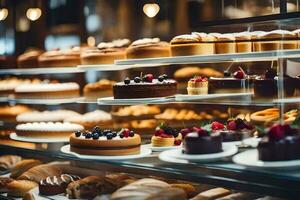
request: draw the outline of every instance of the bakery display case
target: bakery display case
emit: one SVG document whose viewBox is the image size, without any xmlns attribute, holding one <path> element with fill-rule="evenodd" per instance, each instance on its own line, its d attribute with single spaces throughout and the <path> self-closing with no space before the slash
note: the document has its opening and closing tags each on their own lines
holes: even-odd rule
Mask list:
<svg viewBox="0 0 300 200">
<path fill-rule="evenodd" d="M 87 34 L 94 35 L 88 44 L 65 49 L 44 50 L 31 49 L 19 54 L 15 61 L 17 67 L 0 68 L 0 199 L 108 199 L 183 200 L 222 199 L 297 199 L 300 188 L 300 131 L 300 77 L 299 25 L 298 1 L 279 1 L 263 2 L 257 1 L 223 1 L 219 3 L 187 1 L 185 5 L 193 5 L 194 11 L 181 14 L 187 16 L 193 14 L 202 20 L 190 20 L 191 31 L 181 30 L 182 35 L 157 32 L 161 39 L 155 37 L 155 30 L 150 34 L 153 38 L 137 39 L 136 34 L 128 34 L 132 39 L 99 39 L 99 46 L 95 44 L 96 29 L 77 34 L 84 38 Z M 76 24 L 74 29 L 84 30 L 83 19 L 96 14 L 99 10 L 90 8 L 97 5 L 108 10 L 120 6 L 125 13 L 130 9 L 124 0 L 117 3 L 109 3 L 89 1 L 83 11 L 71 21 Z M 68 34 L 73 32 L 55 27 L 55 17 L 51 14 L 51 34 Z M 148 3 L 142 8 L 146 16 L 152 15 L 147 9 L 157 9 L 158 3 Z M 178 12 L 183 4 L 179 0 L 172 6 L 165 2 L 160 5 L 165 9 L 172 7 Z M 42 9 L 58 12 L 59 3 L 51 3 Z M 196 9 L 201 10 L 206 5 L 210 13 L 195 14 Z M 113 35 L 115 29 L 106 27 L 105 31 Z M 220 11 L 219 15 L 212 18 L 211 14 Z M 159 16 L 159 20 L 163 21 L 165 16 Z M 85 3 L 77 4 L 77 9 Z"/>
</svg>

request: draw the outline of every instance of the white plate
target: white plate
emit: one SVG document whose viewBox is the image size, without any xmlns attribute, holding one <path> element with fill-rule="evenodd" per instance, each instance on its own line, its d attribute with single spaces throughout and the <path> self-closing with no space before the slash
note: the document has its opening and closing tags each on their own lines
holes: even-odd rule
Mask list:
<svg viewBox="0 0 300 200">
<path fill-rule="evenodd" d="M 163 161 L 172 163 L 181 164 L 186 164 L 191 163 L 187 160 L 175 158 L 171 156 L 170 155 L 170 151 L 172 150 L 166 150 L 168 151 L 164 151 L 159 154 L 158 158 Z"/>
<path fill-rule="evenodd" d="M 39 143 L 60 143 L 69 142 L 69 137 L 55 138 L 39 138 L 27 137 L 23 137 L 19 136 L 15 133 L 11 133 L 10 136 L 11 139 L 18 141 L 26 142 Z"/>
<path fill-rule="evenodd" d="M 247 138 L 243 140 L 243 144 L 247 146 L 250 146 L 256 148 L 258 145 L 261 139 L 262 138 L 251 137 L 249 138 Z"/>
<path fill-rule="evenodd" d="M 121 105 L 128 104 L 126 105 L 137 104 L 149 104 L 154 103 L 152 104 L 159 103 L 165 103 L 170 102 L 175 100 L 174 96 L 170 96 L 172 97 L 164 97 L 148 98 L 144 98 L 126 99 L 114 99 L 114 97 L 106 97 L 98 99 L 98 104 L 111 105 Z"/>
<path fill-rule="evenodd" d="M 229 144 L 239 146 L 242 144 L 242 141 L 232 141 L 230 142 L 223 142 L 223 144 Z"/>
<path fill-rule="evenodd" d="M 135 159 L 145 157 L 151 154 L 152 153 L 151 149 L 150 149 L 146 147 L 141 146 L 141 150 L 140 154 L 133 155 L 115 156 L 107 156 L 89 155 L 83 155 L 75 153 L 71 151 L 70 150 L 70 145 L 66 145 L 60 148 L 63 153 L 70 154 L 71 154 L 81 159 L 86 159 L 101 160 L 106 161 L 106 160 L 110 161 L 123 160 Z"/>
<path fill-rule="evenodd" d="M 245 166 L 250 168 L 259 169 L 271 169 L 276 170 L 291 169 L 295 169 L 300 168 L 300 160 L 279 161 L 272 161 L 267 162 L 259 160 L 258 159 L 258 150 L 256 149 L 251 149 L 253 150 L 248 150 L 238 154 L 233 157 L 233 162 L 237 164 Z"/>
<path fill-rule="evenodd" d="M 193 154 L 185 154 L 182 152 L 182 148 L 178 149 L 164 151 L 170 157 L 182 160 L 186 160 L 196 162 L 210 162 L 219 160 L 223 158 L 231 156 L 238 152 L 238 148 L 235 145 L 223 143 L 222 146 L 223 151 L 219 153 L 207 154 L 191 155 Z"/>
<path fill-rule="evenodd" d="M 175 95 L 175 100 L 178 101 L 189 101 L 200 100 L 211 99 L 218 98 L 235 97 L 247 97 L 252 98 L 250 97 L 254 94 L 252 93 L 224 93 L 222 94 L 215 94 L 197 95 L 179 94 Z"/>
<path fill-rule="evenodd" d="M 181 145 L 177 146 L 160 147 L 153 147 L 152 144 L 147 144 L 145 145 L 141 145 L 144 147 L 149 148 L 153 151 L 156 152 L 160 152 L 172 149 L 177 149 L 182 147 Z"/>
</svg>

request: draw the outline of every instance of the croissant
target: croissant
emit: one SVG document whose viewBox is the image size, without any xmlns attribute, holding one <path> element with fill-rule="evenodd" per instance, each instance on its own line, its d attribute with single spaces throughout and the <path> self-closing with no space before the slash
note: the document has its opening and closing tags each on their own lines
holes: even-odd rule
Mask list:
<svg viewBox="0 0 300 200">
<path fill-rule="evenodd" d="M 12 155 L 4 155 L 6 156 L 1 156 L 0 159 L 0 170 L 8 170 L 14 167 L 17 163 L 21 161 L 22 158 L 20 156 Z"/>
<path fill-rule="evenodd" d="M 23 160 L 17 164 L 11 169 L 11 173 L 10 177 L 13 178 L 17 178 L 25 172 L 31 168 L 36 166 L 42 164 L 41 161 L 33 159 L 27 159 Z"/>
</svg>

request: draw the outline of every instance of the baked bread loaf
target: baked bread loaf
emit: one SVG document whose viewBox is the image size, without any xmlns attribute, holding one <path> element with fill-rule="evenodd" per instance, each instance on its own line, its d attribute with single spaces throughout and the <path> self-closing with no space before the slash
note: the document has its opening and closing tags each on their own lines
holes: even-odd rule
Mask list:
<svg viewBox="0 0 300 200">
<path fill-rule="evenodd" d="M 0 193 L 4 193 L 8 192 L 7 186 L 10 182 L 14 181 L 14 180 L 8 177 L 0 177 Z"/>
<path fill-rule="evenodd" d="M 190 200 L 211 200 L 216 199 L 229 195 L 231 192 L 229 190 L 222 188 L 216 188 L 212 189 L 202 192 Z"/>
<path fill-rule="evenodd" d="M 38 183 L 42 180 L 45 179 L 50 176 L 60 176 L 62 173 L 62 171 L 57 167 L 53 165 L 45 164 L 41 165 L 39 165 L 32 168 L 25 172 L 20 176 L 19 175 L 18 180 L 29 180 Z"/>
<path fill-rule="evenodd" d="M 16 164 L 20 162 L 22 158 L 20 156 L 12 155 L 4 155 L 6 156 L 1 156 L 0 159 L 0 171 L 3 170 L 9 170 L 13 168 Z"/>
<path fill-rule="evenodd" d="M 17 178 L 25 172 L 31 168 L 36 166 L 42 164 L 42 162 L 38 160 L 32 159 L 26 159 L 21 161 L 12 168 L 10 177 L 15 179 Z"/>
<path fill-rule="evenodd" d="M 10 182 L 7 186 L 8 191 L 7 194 L 8 196 L 17 197 L 22 197 L 28 192 L 32 189 L 38 186 L 39 185 L 35 182 L 27 180 L 17 180 Z"/>
<path fill-rule="evenodd" d="M 159 192 L 155 194 L 150 196 L 151 197 L 146 198 L 146 200 L 186 200 L 188 199 L 186 194 L 183 189 L 177 188 L 165 188 Z"/>
</svg>

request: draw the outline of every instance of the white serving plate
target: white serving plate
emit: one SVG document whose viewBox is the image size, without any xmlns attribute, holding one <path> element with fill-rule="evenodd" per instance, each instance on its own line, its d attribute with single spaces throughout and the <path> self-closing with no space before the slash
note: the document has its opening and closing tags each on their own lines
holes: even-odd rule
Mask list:
<svg viewBox="0 0 300 200">
<path fill-rule="evenodd" d="M 223 159 L 223 158 L 231 156 L 238 152 L 238 147 L 237 149 L 236 145 L 223 143 L 222 146 L 223 152 L 210 154 L 198 154 L 200 155 L 185 154 L 182 152 L 182 148 L 164 151 L 163 153 L 165 153 L 164 156 L 167 156 L 172 158 L 194 162 L 211 162 Z"/>
<path fill-rule="evenodd" d="M 18 141 L 24 142 L 41 143 L 62 143 L 69 142 L 69 137 L 53 138 L 39 138 L 27 137 L 23 137 L 19 136 L 15 133 L 11 133 L 10 136 L 11 139 Z"/>
<path fill-rule="evenodd" d="M 256 148 L 258 145 L 261 139 L 262 138 L 251 137 L 249 138 L 247 138 L 243 140 L 243 144 L 247 146 L 250 146 Z"/>
<path fill-rule="evenodd" d="M 249 100 L 253 94 L 254 93 L 224 93 L 222 94 L 213 94 L 197 95 L 179 94 L 175 95 L 175 100 L 178 101 L 194 101 L 198 100 L 213 99 L 218 98 L 235 97 L 240 97 L 245 98 L 249 97 Z"/>
<path fill-rule="evenodd" d="M 151 148 L 150 149 L 155 152 L 160 152 L 173 149 L 177 149 L 180 148 L 181 150 L 182 146 L 181 145 L 177 146 L 173 146 L 161 147 L 155 147 L 151 145 L 153 144 L 148 144 L 144 145 L 141 145 L 147 148 Z"/>
<path fill-rule="evenodd" d="M 159 103 L 167 103 L 175 100 L 175 98 L 171 96 L 172 97 L 163 97 L 149 98 L 145 98 L 127 99 L 114 99 L 114 97 L 106 97 L 98 99 L 98 104 L 109 105 L 119 105 L 144 104 L 149 104 L 154 103 L 152 104 Z"/>
<path fill-rule="evenodd" d="M 60 150 L 64 153 L 73 155 L 81 159 L 90 159 L 97 160 L 110 161 L 125 160 L 141 158 L 148 156 L 152 153 L 151 149 L 146 147 L 141 146 L 141 150 L 140 154 L 133 155 L 115 156 L 107 156 L 89 155 L 83 155 L 70 151 L 70 145 L 66 145 L 62 147 L 61 148 Z"/>
<path fill-rule="evenodd" d="M 277 170 L 296 169 L 300 168 L 300 160 L 279 161 L 272 161 L 267 162 L 259 160 L 258 159 L 258 150 L 256 149 L 251 149 L 253 150 L 248 150 L 238 154 L 233 157 L 233 162 L 237 164 L 242 165 L 249 168 L 260 169 Z"/>
</svg>

